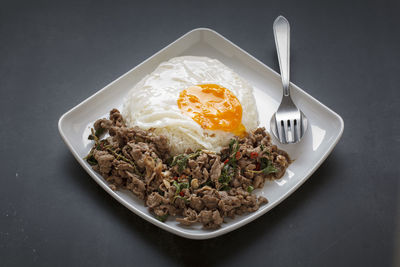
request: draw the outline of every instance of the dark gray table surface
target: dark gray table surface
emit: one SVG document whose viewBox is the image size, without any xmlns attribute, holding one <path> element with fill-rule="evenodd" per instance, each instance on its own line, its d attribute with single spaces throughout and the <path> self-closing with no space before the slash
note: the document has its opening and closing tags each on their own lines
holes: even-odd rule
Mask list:
<svg viewBox="0 0 400 267">
<path fill-rule="evenodd" d="M 0 56 L 1 166 L 2 170 L 0 190 L 0 266 L 150 266 L 174 265 L 331 266 L 399 266 L 400 230 L 399 196 L 400 102 L 400 40 L 399 1 L 204 1 L 0 1 Z M 266 64 L 278 70 L 271 23 L 278 14 L 286 16 L 292 24 L 292 81 L 342 116 L 345 122 L 343 137 L 329 157 L 304 185 L 276 208 L 255 221 L 231 233 L 207 241 L 192 241 L 171 234 L 145 221 L 126 209 L 100 188 L 73 158 L 58 133 L 57 122 L 62 114 L 191 29 L 199 27 L 209 27 L 219 32 Z"/>
</svg>

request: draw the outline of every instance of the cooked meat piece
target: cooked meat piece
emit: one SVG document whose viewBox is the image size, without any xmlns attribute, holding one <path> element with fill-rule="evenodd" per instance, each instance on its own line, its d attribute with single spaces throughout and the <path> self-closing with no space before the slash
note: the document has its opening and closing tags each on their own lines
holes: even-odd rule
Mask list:
<svg viewBox="0 0 400 267">
<path fill-rule="evenodd" d="M 210 209 L 215 209 L 218 205 L 219 199 L 215 197 L 208 195 L 206 195 L 202 197 L 202 200 L 205 206 Z"/>
<path fill-rule="evenodd" d="M 203 179 L 199 180 L 200 181 L 200 185 L 201 184 L 205 183 L 208 179 L 209 177 L 209 173 L 207 169 L 205 168 L 204 167 L 202 172 L 203 176 Z"/>
<path fill-rule="evenodd" d="M 194 169 L 197 167 L 198 167 L 198 165 L 196 161 L 191 159 L 188 161 L 188 164 L 189 168 Z"/>
<path fill-rule="evenodd" d="M 196 196 L 192 196 L 190 199 L 190 207 L 199 212 L 204 208 L 204 204 L 201 198 Z"/>
<path fill-rule="evenodd" d="M 250 193 L 249 192 L 244 190 L 242 187 L 237 187 L 239 188 L 234 188 L 229 191 L 228 194 L 231 196 L 242 196 L 246 197 L 250 195 Z"/>
<path fill-rule="evenodd" d="M 238 164 L 241 169 L 245 169 L 248 165 L 252 164 L 251 160 L 243 158 L 241 158 L 238 162 Z"/>
<path fill-rule="evenodd" d="M 135 171 L 135 167 L 130 164 L 124 161 L 118 160 L 115 159 L 113 162 L 114 167 L 120 177 L 128 178 L 127 177 L 127 172 L 134 173 Z"/>
<path fill-rule="evenodd" d="M 198 219 L 201 223 L 206 224 L 212 221 L 212 217 L 213 213 L 212 215 L 213 212 L 209 210 L 202 210 L 199 214 Z"/>
<path fill-rule="evenodd" d="M 255 195 L 251 195 L 242 200 L 242 205 L 247 206 L 247 211 L 252 212 L 252 211 L 256 211 L 259 207 L 258 203 L 257 198 Z"/>
<path fill-rule="evenodd" d="M 180 214 L 182 212 L 174 206 L 172 205 L 168 205 L 168 211 L 169 215 L 174 216 L 176 216 Z"/>
<path fill-rule="evenodd" d="M 160 205 L 163 201 L 163 197 L 156 192 L 153 192 L 147 197 L 146 204 L 149 208 L 153 208 Z"/>
<path fill-rule="evenodd" d="M 130 182 L 127 183 L 127 189 L 131 190 L 135 195 L 144 200 L 145 198 L 146 191 L 146 187 L 145 183 L 141 180 L 140 180 L 138 176 L 127 172 L 127 174 L 130 178 Z"/>
<path fill-rule="evenodd" d="M 219 177 L 221 176 L 221 171 L 224 163 L 220 162 L 220 158 L 218 155 L 218 157 L 214 159 L 214 162 L 211 168 L 210 173 L 210 177 L 211 181 L 216 182 L 217 182 Z"/>
<path fill-rule="evenodd" d="M 267 204 L 268 202 L 268 201 L 265 197 L 261 196 L 260 197 L 259 195 L 258 200 L 259 205 L 263 204 Z"/>
<path fill-rule="evenodd" d="M 280 155 L 277 155 L 276 160 L 277 163 L 281 166 L 286 167 L 288 164 L 287 160 L 284 156 Z"/>
<path fill-rule="evenodd" d="M 176 190 L 175 186 L 171 186 L 168 190 L 167 196 L 165 196 L 169 199 L 173 199 L 175 195 L 176 191 Z"/>
<path fill-rule="evenodd" d="M 173 202 L 174 206 L 179 209 L 184 209 L 186 206 L 187 201 L 185 199 L 181 198 L 176 198 Z"/>
<path fill-rule="evenodd" d="M 223 219 L 220 215 L 219 211 L 217 210 L 213 211 L 207 210 L 203 210 L 199 213 L 198 217 L 199 223 L 200 221 L 203 225 L 205 229 L 214 229 L 219 228 L 222 223 L 223 223 Z"/>
<path fill-rule="evenodd" d="M 169 214 L 169 206 L 171 205 L 163 205 L 165 204 L 158 206 L 152 209 L 151 209 L 157 216 L 161 217 L 165 216 Z"/>
<path fill-rule="evenodd" d="M 203 183 L 203 175 L 201 171 L 199 166 L 198 166 L 193 169 L 192 170 L 191 174 L 193 178 L 197 179 L 198 181 L 202 181 L 199 183 Z M 204 182 L 206 181 L 208 177 L 207 177 L 205 181 Z"/>
<path fill-rule="evenodd" d="M 111 121 L 107 119 L 100 119 L 96 121 L 93 126 L 95 131 L 97 132 L 104 133 L 110 129 L 112 125 L 112 121 Z"/>
<path fill-rule="evenodd" d="M 245 185 L 247 189 L 247 186 L 252 184 L 252 180 L 247 178 L 243 176 L 239 176 L 239 178 L 238 178 L 241 184 L 241 185 Z"/>
<path fill-rule="evenodd" d="M 241 206 L 241 202 L 238 197 L 229 196 L 225 195 L 227 196 L 223 198 L 218 202 L 218 206 L 221 211 L 225 214 L 233 209 L 237 208 Z"/>
<path fill-rule="evenodd" d="M 264 183 L 264 179 L 261 175 L 257 175 L 254 179 L 253 182 L 253 187 L 256 188 L 262 188 L 262 187 Z"/>
<path fill-rule="evenodd" d="M 149 210 L 154 212 L 157 216 L 162 217 L 169 214 L 169 200 L 163 197 L 156 192 L 152 192 L 148 197 L 146 201 L 146 204 L 149 208 Z"/>
<path fill-rule="evenodd" d="M 153 138 L 152 139 L 157 149 L 160 154 L 166 158 L 170 154 L 168 144 L 168 139 L 164 136 L 157 136 Z"/>
<path fill-rule="evenodd" d="M 196 211 L 195 211 L 190 208 L 186 208 L 183 213 L 183 216 L 185 216 L 185 218 L 178 218 L 175 220 L 185 225 L 190 225 L 196 222 L 197 222 L 197 215 Z"/>
<path fill-rule="evenodd" d="M 250 171 L 245 170 L 243 173 L 245 177 L 249 179 L 253 179 L 254 175 L 254 173 Z"/>
<path fill-rule="evenodd" d="M 206 153 L 202 153 L 202 154 L 198 156 L 196 160 L 199 165 L 201 166 L 205 165 L 208 161 L 208 157 Z"/>
<path fill-rule="evenodd" d="M 136 127 L 130 128 L 126 127 L 122 115 L 114 108 L 110 113 L 110 119 L 99 119 L 94 124 L 94 128 L 97 132 L 93 147 L 86 158 L 94 170 L 100 173 L 114 190 L 125 188 L 144 201 L 151 212 L 157 216 L 160 220 L 164 220 L 168 215 L 179 216 L 176 220 L 184 225 L 190 225 L 197 222 L 201 223 L 205 229 L 215 229 L 221 226 L 224 217 L 232 217 L 257 210 L 259 206 L 269 202 L 266 198 L 254 195 L 248 187 L 261 188 L 267 179 L 278 179 L 284 175 L 291 161 L 289 155 L 272 144 L 270 136 L 263 128 L 258 128 L 248 133 L 246 137 L 231 140 L 230 145 L 222 148 L 220 154 L 204 150 L 194 152 L 190 149 L 178 157 L 179 161 L 171 167 L 168 139 L 154 134 L 153 129 L 145 130 Z M 101 134 L 108 132 L 110 136 L 100 141 Z"/>
<path fill-rule="evenodd" d="M 130 153 L 130 154 L 134 161 L 137 161 L 141 159 L 143 154 L 146 150 L 145 144 L 143 143 L 141 143 L 137 144 L 133 142 L 130 142 L 126 145 L 129 146 L 131 148 Z M 145 167 L 143 166 L 145 165 L 141 166 L 139 167 Z"/>
<path fill-rule="evenodd" d="M 233 186 L 234 187 L 236 188 L 241 186 L 240 180 L 239 179 L 235 177 L 231 183 Z"/>
<path fill-rule="evenodd" d="M 162 177 L 163 165 L 161 160 L 157 159 L 156 161 L 156 165 L 153 171 L 156 173 L 156 176 L 161 177 Z"/>
<path fill-rule="evenodd" d="M 248 165 L 247 165 L 245 169 L 248 170 L 252 170 L 256 169 L 256 165 L 252 163 Z"/>
<path fill-rule="evenodd" d="M 195 194 L 199 195 L 197 196 L 202 196 L 206 195 L 213 196 L 215 195 L 216 189 L 212 188 L 209 186 L 203 186 L 203 187 L 197 190 L 195 190 Z"/>
<path fill-rule="evenodd" d="M 196 221 L 197 219 L 197 215 L 196 211 L 192 210 L 191 208 L 187 208 L 183 213 L 184 216 L 187 216 L 185 217 L 192 221 Z"/>
<path fill-rule="evenodd" d="M 125 125 L 123 119 L 122 115 L 120 113 L 117 109 L 112 109 L 110 112 L 110 119 L 115 126 L 120 127 Z"/>
<path fill-rule="evenodd" d="M 106 181 L 113 184 L 118 188 L 122 186 L 124 182 L 122 178 L 118 176 L 114 175 L 112 175 L 108 177 L 107 176 Z"/>
<path fill-rule="evenodd" d="M 94 158 L 97 160 L 99 167 L 100 174 L 107 177 L 110 172 L 113 164 L 114 156 L 110 154 L 106 151 L 102 151 L 96 150 L 94 152 Z"/>
<path fill-rule="evenodd" d="M 145 176 L 145 180 L 149 180 L 153 175 L 155 167 L 155 162 L 153 158 L 149 156 L 145 156 L 144 161 L 143 159 L 144 166 L 146 170 Z"/>
</svg>

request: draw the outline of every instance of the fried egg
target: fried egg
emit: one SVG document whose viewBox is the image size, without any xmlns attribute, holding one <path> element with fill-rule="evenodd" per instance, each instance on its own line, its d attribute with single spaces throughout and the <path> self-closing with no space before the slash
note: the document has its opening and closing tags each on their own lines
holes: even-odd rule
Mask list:
<svg viewBox="0 0 400 267">
<path fill-rule="evenodd" d="M 183 153 L 187 148 L 195 149 L 204 149 L 219 152 L 222 147 L 227 145 L 232 137 L 237 136 L 241 137 L 258 126 L 258 115 L 252 86 L 232 70 L 217 60 L 204 57 L 184 56 L 174 58 L 162 63 L 150 74 L 145 77 L 130 90 L 124 102 L 122 111 L 126 124 L 131 127 L 136 126 L 147 130 L 154 127 L 154 134 L 165 135 L 168 139 L 172 155 Z"/>
</svg>

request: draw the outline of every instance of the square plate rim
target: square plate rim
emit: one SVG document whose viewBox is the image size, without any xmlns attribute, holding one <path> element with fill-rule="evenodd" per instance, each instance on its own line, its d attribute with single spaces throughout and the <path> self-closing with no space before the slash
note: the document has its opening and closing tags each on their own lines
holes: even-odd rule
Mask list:
<svg viewBox="0 0 400 267">
<path fill-rule="evenodd" d="M 149 57 L 111 82 L 70 109 L 61 116 L 58 122 L 58 130 L 65 144 L 78 162 L 96 182 L 108 193 L 120 203 L 137 215 L 162 229 L 182 237 L 190 239 L 195 239 L 200 240 L 213 238 L 225 234 L 243 226 L 263 215 L 279 204 L 299 188 L 319 167 L 325 160 L 339 141 L 344 131 L 344 122 L 340 115 L 319 101 L 296 85 L 291 82 L 291 86 L 295 86 L 300 93 L 304 94 L 339 121 L 340 129 L 329 147 L 318 161 L 314 165 L 306 175 L 296 184 L 285 193 L 276 201 L 267 207 L 249 215 L 249 216 L 236 222 L 230 226 L 209 232 L 201 233 L 187 233 L 178 228 L 172 227 L 137 209 L 127 202 L 102 181 L 99 179 L 92 169 L 88 167 L 69 141 L 63 129 L 63 124 L 69 115 L 106 90 L 115 83 L 122 79 L 138 68 L 146 63 L 186 37 L 199 32 L 208 32 L 228 43 L 252 60 L 275 75 L 280 76 L 277 72 L 241 48 L 219 33 L 209 28 L 200 27 L 191 30 Z"/>
</svg>

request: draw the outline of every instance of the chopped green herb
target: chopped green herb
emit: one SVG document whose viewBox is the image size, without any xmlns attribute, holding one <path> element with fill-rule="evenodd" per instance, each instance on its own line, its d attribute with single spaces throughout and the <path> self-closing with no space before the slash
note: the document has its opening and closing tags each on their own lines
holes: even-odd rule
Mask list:
<svg viewBox="0 0 400 267">
<path fill-rule="evenodd" d="M 206 182 L 200 185 L 200 188 L 206 186 L 214 187 L 214 182 L 212 182 L 209 178 Z"/>
<path fill-rule="evenodd" d="M 232 171 L 229 165 L 227 163 L 223 168 L 220 176 L 218 180 L 221 183 L 229 183 L 233 175 Z"/>
<path fill-rule="evenodd" d="M 237 139 L 231 139 L 230 143 L 229 144 L 229 155 L 227 159 L 225 159 L 224 166 L 222 169 L 221 174 L 218 180 L 221 185 L 220 184 L 219 190 L 230 190 L 229 184 L 232 179 L 234 176 L 237 170 L 237 161 L 236 157 L 240 147 Z"/>
<path fill-rule="evenodd" d="M 184 196 L 183 192 L 180 191 L 185 188 L 189 188 L 189 183 L 184 182 L 182 183 L 178 183 L 178 182 L 174 180 L 172 185 L 176 187 L 175 195 L 173 199 L 174 202 L 177 198 L 184 200 L 185 204 L 187 204 L 189 202 L 187 198 L 187 197 Z"/>
<path fill-rule="evenodd" d="M 184 182 L 180 183 L 178 183 L 178 182 L 174 180 L 173 182 L 173 186 L 177 187 L 176 188 L 175 195 L 178 195 L 181 191 L 181 190 L 185 188 L 189 188 L 189 183 Z"/>
<path fill-rule="evenodd" d="M 173 182 L 173 186 L 175 186 L 176 190 L 176 194 L 180 192 L 180 186 L 177 181 L 174 180 Z"/>
<path fill-rule="evenodd" d="M 188 160 L 191 159 L 198 157 L 200 154 L 201 150 L 199 150 L 195 152 L 190 154 L 181 154 L 174 157 L 172 163 L 171 162 L 171 167 L 175 166 L 176 164 L 178 167 L 178 173 L 182 173 L 183 171 L 187 166 Z"/>
<path fill-rule="evenodd" d="M 89 140 L 93 140 L 97 143 L 99 140 L 99 138 L 97 137 L 93 128 L 89 129 L 91 130 L 91 133 L 88 137 Z"/>
<path fill-rule="evenodd" d="M 94 131 L 92 127 L 91 129 L 91 133 L 88 137 L 89 140 L 93 140 L 97 141 L 100 136 L 105 133 L 106 129 L 101 127 L 99 128 L 95 131 Z"/>
<path fill-rule="evenodd" d="M 250 185 L 247 187 L 247 191 L 250 193 L 252 193 L 252 192 L 254 189 L 254 187 Z"/>
<path fill-rule="evenodd" d="M 233 150 L 233 148 L 234 144 L 238 141 L 235 139 L 231 139 L 230 143 L 229 144 L 229 148 L 230 154 Z"/>
<path fill-rule="evenodd" d="M 98 163 L 93 154 L 89 154 L 88 156 L 84 158 L 91 166 L 98 164 Z"/>
<path fill-rule="evenodd" d="M 262 173 L 267 175 L 271 173 L 275 173 L 279 170 L 276 168 L 275 168 L 271 161 L 270 161 L 266 158 L 261 158 L 261 166 L 259 171 L 253 171 L 255 170 L 249 171 L 256 174 L 258 174 Z"/>
<path fill-rule="evenodd" d="M 180 187 L 181 189 L 188 188 L 189 188 L 189 183 L 185 182 L 184 183 L 180 183 Z"/>
<path fill-rule="evenodd" d="M 230 155 L 230 156 L 234 156 L 239 149 L 239 144 L 237 139 L 232 139 L 229 145 Z"/>
<path fill-rule="evenodd" d="M 229 191 L 231 188 L 229 185 L 225 184 L 224 183 L 220 189 L 220 191 Z"/>
<path fill-rule="evenodd" d="M 261 151 L 265 150 L 264 149 L 264 145 L 262 143 L 260 146 Z"/>
<path fill-rule="evenodd" d="M 266 158 L 261 158 L 260 160 L 261 166 L 260 164 L 260 169 L 264 169 L 265 168 L 269 165 L 270 165 L 270 161 Z"/>
<path fill-rule="evenodd" d="M 279 170 L 277 169 L 272 165 L 270 165 L 268 166 L 267 167 L 263 169 L 263 173 L 266 174 L 275 173 Z"/>
<path fill-rule="evenodd" d="M 105 139 L 102 140 L 95 143 L 98 145 L 96 145 L 96 149 L 99 150 L 103 150 L 107 145 L 108 147 L 108 141 Z"/>
<path fill-rule="evenodd" d="M 99 137 L 107 130 L 105 128 L 99 127 L 95 132 L 95 136 Z"/>
<path fill-rule="evenodd" d="M 170 214 L 166 214 L 162 216 L 156 216 L 156 220 L 157 219 L 162 222 L 165 222 L 169 215 Z"/>
<path fill-rule="evenodd" d="M 169 157 L 166 161 L 166 164 L 169 166 L 171 166 L 173 161 L 173 157 Z"/>
<path fill-rule="evenodd" d="M 234 141 L 233 143 L 231 147 L 230 145 L 230 154 L 228 164 L 231 165 L 236 171 L 237 165 L 237 157 L 240 146 L 239 145 L 238 140 L 234 139 L 232 140 Z M 232 141 L 231 142 L 232 144 Z"/>
<path fill-rule="evenodd" d="M 232 179 L 235 172 L 235 171 L 230 165 L 226 164 L 223 168 L 220 176 L 218 180 L 221 185 L 219 189 L 220 190 L 226 191 L 230 190 L 229 184 Z"/>
</svg>

